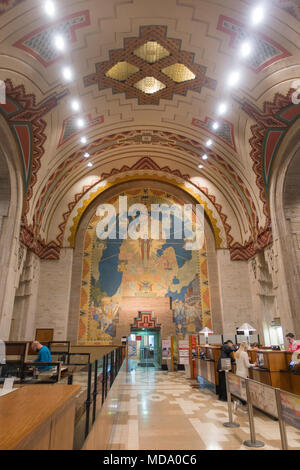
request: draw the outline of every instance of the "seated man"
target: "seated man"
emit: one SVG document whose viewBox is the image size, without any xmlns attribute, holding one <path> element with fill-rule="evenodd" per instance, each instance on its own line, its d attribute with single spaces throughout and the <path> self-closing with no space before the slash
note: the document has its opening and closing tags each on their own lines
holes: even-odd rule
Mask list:
<svg viewBox="0 0 300 470">
<path fill-rule="evenodd" d="M 38 356 L 36 360 L 33 362 L 52 362 L 52 359 L 50 351 L 48 348 L 37 341 L 34 341 L 31 346 L 32 350 L 34 351 L 38 351 Z M 49 365 L 44 367 L 42 366 L 37 366 L 38 371 L 41 372 L 49 370 L 53 369 L 51 368 L 53 367 Z"/>
</svg>

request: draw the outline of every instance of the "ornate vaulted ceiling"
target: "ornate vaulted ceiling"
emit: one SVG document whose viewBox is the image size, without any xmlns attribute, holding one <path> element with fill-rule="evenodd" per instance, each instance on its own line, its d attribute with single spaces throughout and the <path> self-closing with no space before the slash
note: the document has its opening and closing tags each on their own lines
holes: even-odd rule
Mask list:
<svg viewBox="0 0 300 470">
<path fill-rule="evenodd" d="M 21 240 L 43 258 L 57 258 L 62 246 L 71 246 L 81 216 L 93 200 L 109 188 L 125 182 L 134 186 L 141 180 L 158 181 L 183 190 L 205 205 L 206 212 L 215 233 L 217 247 L 230 248 L 232 259 L 246 259 L 272 241 L 268 202 L 268 193 L 272 172 L 272 164 L 282 140 L 300 116 L 300 106 L 291 100 L 295 93 L 295 80 L 299 79 L 300 9 L 297 0 L 265 0 L 267 15 L 261 24 L 251 27 L 249 19 L 256 2 L 245 0 L 88 0 L 61 0 L 55 2 L 57 9 L 54 17 L 46 15 L 42 0 L 0 0 L 0 79 L 6 82 L 6 104 L 0 104 L 0 125 L 5 125 L 17 143 L 23 168 L 24 200 Z M 228 75 L 236 70 L 240 71 L 240 82 L 235 87 L 227 85 Z M 58 34 L 64 38 L 66 47 L 63 51 L 55 46 L 54 39 Z M 63 79 L 62 71 L 67 65 L 73 72 L 73 80 Z M 81 101 L 81 111 L 73 111 L 70 105 L 72 98 Z M 246 43 L 251 45 L 252 52 L 242 59 L 240 52 Z M 227 102 L 228 108 L 226 115 L 218 115 L 218 105 Z"/>
</svg>

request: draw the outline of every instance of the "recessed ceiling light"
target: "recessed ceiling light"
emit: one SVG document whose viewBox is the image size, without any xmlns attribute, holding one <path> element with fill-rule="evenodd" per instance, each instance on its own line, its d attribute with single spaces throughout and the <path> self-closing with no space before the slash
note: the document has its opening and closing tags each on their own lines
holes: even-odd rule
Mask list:
<svg viewBox="0 0 300 470">
<path fill-rule="evenodd" d="M 204 154 L 202 157 L 203 160 L 207 160 L 208 158 L 207 154 Z"/>
<path fill-rule="evenodd" d="M 67 81 L 71 81 L 73 77 L 73 72 L 71 68 L 69 67 L 64 67 L 62 71 L 63 76 Z"/>
<path fill-rule="evenodd" d="M 87 151 L 85 154 L 84 152 L 84 157 L 87 158 L 91 157 L 90 156 L 90 155 Z"/>
<path fill-rule="evenodd" d="M 219 115 L 223 115 L 227 112 L 228 106 L 226 103 L 221 103 L 218 107 L 218 113 Z"/>
<path fill-rule="evenodd" d="M 212 126 L 213 130 L 217 130 L 219 127 L 219 123 L 218 122 L 214 122 Z"/>
<path fill-rule="evenodd" d="M 50 16 L 54 16 L 55 14 L 55 5 L 53 1 L 49 0 L 44 3 L 44 9 L 47 15 L 48 14 Z"/>
<path fill-rule="evenodd" d="M 92 161 L 91 163 L 90 161 L 87 165 L 88 167 L 92 167 L 93 165 Z"/>
<path fill-rule="evenodd" d="M 258 6 L 254 8 L 251 15 L 252 24 L 255 25 L 261 23 L 264 18 L 264 10 L 263 6 Z"/>
<path fill-rule="evenodd" d="M 241 44 L 240 53 L 241 57 L 246 58 L 244 57 L 248 57 L 251 54 L 252 50 L 252 46 L 250 42 L 248 41 L 246 41 Z"/>
<path fill-rule="evenodd" d="M 205 147 L 211 147 L 213 143 L 213 140 L 212 139 L 208 139 L 205 145 L 207 146 Z"/>
<path fill-rule="evenodd" d="M 80 142 L 83 144 L 86 144 L 87 142 L 87 138 L 84 136 L 80 138 Z"/>
<path fill-rule="evenodd" d="M 85 126 L 85 122 L 82 118 L 78 118 L 76 121 L 76 124 L 78 128 L 83 128 Z"/>
<path fill-rule="evenodd" d="M 56 35 L 54 38 L 54 44 L 57 50 L 62 51 L 64 51 L 66 46 L 64 37 L 60 35 Z"/>
<path fill-rule="evenodd" d="M 202 169 L 204 167 L 202 166 L 204 165 L 200 164 L 199 163 L 198 168 Z"/>
<path fill-rule="evenodd" d="M 79 111 L 81 107 L 81 105 L 79 101 L 77 100 L 72 100 L 71 103 L 71 107 L 73 110 L 74 111 Z"/>
<path fill-rule="evenodd" d="M 228 82 L 227 82 L 230 87 L 237 85 L 240 79 L 240 73 L 238 70 L 231 72 L 228 78 Z"/>
</svg>

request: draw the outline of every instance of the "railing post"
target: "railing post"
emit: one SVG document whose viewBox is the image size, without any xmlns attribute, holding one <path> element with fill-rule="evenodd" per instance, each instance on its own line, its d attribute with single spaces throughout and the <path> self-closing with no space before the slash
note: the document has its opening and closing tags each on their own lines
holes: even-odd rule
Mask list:
<svg viewBox="0 0 300 470">
<path fill-rule="evenodd" d="M 94 423 L 96 417 L 96 413 L 97 395 L 97 380 L 98 364 L 98 360 L 96 360 L 94 364 L 95 364 L 94 377 L 94 382 L 93 399 L 93 413 L 92 422 Z"/>
<path fill-rule="evenodd" d="M 103 405 L 105 398 L 105 371 L 106 365 L 105 367 L 106 360 L 106 356 L 103 357 L 102 374 L 102 405 Z"/>
<path fill-rule="evenodd" d="M 107 396 L 107 385 L 108 369 L 108 354 L 106 354 L 105 357 L 106 357 L 105 368 L 105 399 Z"/>
<path fill-rule="evenodd" d="M 89 431 L 89 421 L 90 415 L 89 417 L 90 411 L 91 399 L 91 384 L 92 368 L 92 364 L 89 364 L 88 371 L 88 375 L 87 394 L 87 398 L 85 403 L 86 407 L 86 414 L 85 433 L 85 439 L 88 435 Z"/>
<path fill-rule="evenodd" d="M 69 374 L 68 377 L 68 384 L 71 385 L 73 384 L 73 374 Z"/>
<path fill-rule="evenodd" d="M 114 380 L 115 373 L 114 366 L 114 352 L 113 350 L 110 354 L 110 361 L 111 365 L 110 372 L 110 387 L 113 384 Z"/>
</svg>

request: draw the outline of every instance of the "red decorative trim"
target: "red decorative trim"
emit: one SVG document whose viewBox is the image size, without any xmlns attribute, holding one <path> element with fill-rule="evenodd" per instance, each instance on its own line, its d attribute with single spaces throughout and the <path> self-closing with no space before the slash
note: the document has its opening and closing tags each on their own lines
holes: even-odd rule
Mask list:
<svg viewBox="0 0 300 470">
<path fill-rule="evenodd" d="M 71 140 L 73 138 L 77 136 L 81 133 L 82 133 L 82 129 L 76 130 L 67 138 L 63 140 L 63 137 L 65 133 L 65 129 L 67 124 L 70 120 L 76 119 L 76 116 L 70 116 L 63 121 L 62 130 L 60 135 L 58 147 L 59 147 Z M 104 122 L 104 117 L 103 115 L 92 118 L 91 114 L 87 114 L 89 115 L 84 116 L 86 123 L 85 129 L 87 129 L 95 126 Z"/>
<path fill-rule="evenodd" d="M 273 242 L 272 232 L 270 228 L 268 228 L 260 233 L 257 238 L 257 242 L 249 241 L 246 244 L 242 245 L 238 243 L 233 244 L 230 250 L 231 260 L 236 261 L 246 261 L 248 260 L 260 251 Z"/>
<path fill-rule="evenodd" d="M 278 43 L 262 33 L 256 31 L 255 37 L 275 47 L 282 54 L 277 55 L 262 63 L 259 67 L 255 68 L 245 61 L 245 65 L 249 68 L 256 73 L 258 73 L 265 68 L 282 59 L 293 55 L 289 52 Z M 229 43 L 230 47 L 235 48 L 235 43 L 238 33 L 223 27 L 224 20 L 243 29 L 243 30 L 247 31 L 246 25 L 232 18 L 222 15 L 220 15 L 217 28 L 219 30 L 230 36 L 230 41 Z"/>
<path fill-rule="evenodd" d="M 69 91 L 65 90 L 59 94 L 55 94 L 36 105 L 36 97 L 32 94 L 26 94 L 24 86 L 21 85 L 14 87 L 11 80 L 7 79 L 5 82 L 7 99 L 10 99 L 19 106 L 12 111 L 12 104 L 8 102 L 6 105 L 0 105 L 0 110 L 4 111 L 4 116 L 11 128 L 20 124 L 29 123 L 31 127 L 32 140 L 31 145 L 32 150 L 31 161 L 31 173 L 26 193 L 23 214 L 24 223 L 29 209 L 29 202 L 33 193 L 33 187 L 36 183 L 37 179 L 37 173 L 41 165 L 40 160 L 44 152 L 43 145 L 47 139 L 44 133 L 46 126 L 46 122 L 41 118 L 55 107 L 63 97 L 67 95 Z M 27 156 L 27 141 L 22 153 Z"/>
<path fill-rule="evenodd" d="M 211 128 L 209 124 L 210 121 L 213 122 L 213 119 L 212 119 L 207 116 L 206 116 L 204 121 L 198 120 L 200 119 L 194 118 L 192 120 L 192 125 L 193 125 L 200 128 L 204 130 L 214 137 L 215 137 L 219 139 L 228 146 L 236 152 L 236 147 L 234 133 L 234 127 L 232 123 L 230 121 L 223 119 L 219 122 L 223 123 L 224 122 L 229 126 L 232 144 L 227 140 L 223 138 L 221 134 L 217 131 L 214 132 Z M 202 124 L 197 124 L 200 123 Z"/>
<path fill-rule="evenodd" d="M 51 259 L 55 260 L 59 259 L 60 253 L 60 248 L 56 242 L 51 242 L 47 244 L 41 239 L 36 237 L 33 230 L 22 224 L 20 232 L 20 240 L 28 249 L 36 254 L 39 258 L 44 259 Z"/>
<path fill-rule="evenodd" d="M 233 239 L 230 233 L 231 229 L 230 225 L 226 222 L 228 217 L 222 212 L 222 206 L 216 202 L 215 196 L 209 194 L 208 189 L 196 185 L 190 181 L 190 176 L 181 174 L 179 170 L 172 170 L 168 167 L 161 167 L 149 157 L 144 157 L 139 160 L 131 167 L 125 165 L 120 169 L 113 168 L 110 173 L 103 173 L 100 178 L 95 181 L 89 186 L 85 186 L 81 192 L 76 194 L 74 200 L 68 204 L 68 211 L 63 214 L 63 222 L 59 225 L 60 233 L 55 241 L 62 247 L 64 232 L 67 221 L 75 205 L 84 195 L 87 192 L 100 182 L 112 176 L 135 170 L 155 170 L 167 173 L 181 178 L 189 182 L 206 195 L 215 207 L 223 223 L 228 246 L 232 243 Z"/>
<path fill-rule="evenodd" d="M 63 57 L 63 53 L 60 54 L 53 59 L 47 62 L 43 58 L 40 54 L 36 52 L 31 48 L 25 45 L 25 42 L 33 37 L 38 34 L 47 31 L 47 29 L 52 29 L 54 26 L 65 22 L 81 15 L 85 17 L 85 21 L 81 23 L 73 25 L 69 27 L 70 35 L 70 39 L 69 43 L 74 43 L 77 39 L 76 34 L 76 30 L 82 27 L 90 25 L 90 15 L 88 10 L 84 10 L 65 17 L 58 20 L 54 22 L 49 23 L 29 33 L 13 44 L 13 46 L 18 48 L 24 51 L 39 61 L 44 67 L 48 67 Z"/>
</svg>

